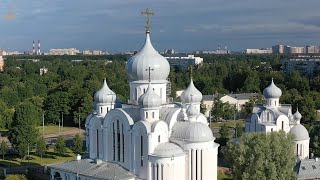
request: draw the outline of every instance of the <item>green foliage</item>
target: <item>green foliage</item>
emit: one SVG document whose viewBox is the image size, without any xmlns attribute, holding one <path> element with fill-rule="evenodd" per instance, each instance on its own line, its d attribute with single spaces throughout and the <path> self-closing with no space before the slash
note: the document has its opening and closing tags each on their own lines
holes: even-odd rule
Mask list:
<svg viewBox="0 0 320 180">
<path fill-rule="evenodd" d="M 311 153 L 313 153 L 315 157 L 320 157 L 320 124 L 315 124 L 317 125 L 312 125 L 310 128 L 310 149 Z"/>
<path fill-rule="evenodd" d="M 218 98 L 214 101 L 213 106 L 211 112 L 212 117 L 217 121 L 223 119 L 229 120 L 234 118 L 236 111 L 236 110 L 235 106 L 228 103 L 229 102 L 224 103 L 220 100 Z"/>
<path fill-rule="evenodd" d="M 10 175 L 6 176 L 7 177 L 3 180 L 27 180 L 27 177 L 25 175 L 17 174 L 12 174 L 14 175 Z"/>
<path fill-rule="evenodd" d="M 244 128 L 238 123 L 237 122 L 235 129 L 235 138 L 240 137 L 241 137 L 244 131 Z"/>
<path fill-rule="evenodd" d="M 4 157 L 7 153 L 8 151 L 8 147 L 7 142 L 3 141 L 2 141 L 0 145 L 0 155 L 2 155 L 2 159 L 4 159 Z"/>
<path fill-rule="evenodd" d="M 38 131 L 36 130 L 36 126 L 38 123 L 40 118 L 36 108 L 34 105 L 28 102 L 24 102 L 24 103 L 19 104 L 14 114 L 12 126 L 9 130 L 8 134 L 8 138 L 14 149 L 18 151 L 18 152 L 21 157 L 25 157 L 31 151 L 34 146 L 38 137 Z"/>
<path fill-rule="evenodd" d="M 205 114 L 206 110 L 207 112 L 207 107 L 206 106 L 203 102 L 203 101 L 202 99 L 200 106 L 200 112 L 203 114 Z"/>
<path fill-rule="evenodd" d="M 248 102 L 245 103 L 242 107 L 240 114 L 242 118 L 246 118 L 252 113 L 253 107 L 257 104 L 261 104 L 263 101 L 261 95 L 260 97 L 254 98 L 250 98 Z"/>
<path fill-rule="evenodd" d="M 221 146 L 225 146 L 229 139 L 229 129 L 227 125 L 225 124 L 223 124 L 220 128 L 219 132 L 220 136 L 221 137 L 217 138 L 217 144 L 218 142 Z"/>
<path fill-rule="evenodd" d="M 37 155 L 41 157 L 46 153 L 47 149 L 47 145 L 45 139 L 43 137 L 39 137 L 36 144 L 36 153 L 35 151 L 36 155 Z"/>
<path fill-rule="evenodd" d="M 54 148 L 54 151 L 60 156 L 64 156 L 66 154 L 67 150 L 67 149 L 64 137 L 63 136 L 59 136 L 57 140 L 56 144 Z"/>
<path fill-rule="evenodd" d="M 227 144 L 223 151 L 227 161 L 229 164 L 233 174 L 234 179 L 251 180 L 291 180 L 296 179 L 296 175 L 293 169 L 295 164 L 294 143 L 293 137 L 290 135 L 286 135 L 285 132 L 274 132 L 270 133 L 254 133 L 244 134 L 237 143 L 231 142 Z"/>
<path fill-rule="evenodd" d="M 78 133 L 73 139 L 73 145 L 72 149 L 75 154 L 81 154 L 83 151 L 83 141 L 80 135 Z"/>
</svg>

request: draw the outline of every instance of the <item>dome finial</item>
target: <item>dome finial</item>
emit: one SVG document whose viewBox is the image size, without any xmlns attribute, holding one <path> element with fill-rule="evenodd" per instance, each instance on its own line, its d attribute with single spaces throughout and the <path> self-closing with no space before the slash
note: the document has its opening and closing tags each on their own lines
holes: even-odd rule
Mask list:
<svg viewBox="0 0 320 180">
<path fill-rule="evenodd" d="M 150 32 L 150 18 L 153 14 L 154 16 L 154 12 L 149 11 L 149 8 L 147 8 L 146 11 L 142 11 L 141 14 L 146 16 L 146 24 L 145 29 L 146 27 L 146 33 L 149 34 Z"/>
<path fill-rule="evenodd" d="M 190 78 L 192 81 L 193 77 L 193 70 L 192 66 L 188 67 L 190 68 Z"/>
</svg>

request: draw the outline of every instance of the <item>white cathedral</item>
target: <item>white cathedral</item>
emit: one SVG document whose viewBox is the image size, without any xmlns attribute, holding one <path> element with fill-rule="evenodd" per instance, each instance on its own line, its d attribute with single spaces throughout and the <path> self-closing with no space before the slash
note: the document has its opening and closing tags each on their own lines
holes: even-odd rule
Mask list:
<svg viewBox="0 0 320 180">
<path fill-rule="evenodd" d="M 173 180 L 217 180 L 217 158 L 219 145 L 214 142 L 215 138 L 208 126 L 207 118 L 200 112 L 200 103 L 202 99 L 202 94 L 194 85 L 192 79 L 188 87 L 181 96 L 182 102 L 169 103 L 167 96 L 167 87 L 170 68 L 168 61 L 153 48 L 150 38 L 150 33 L 147 29 L 145 44 L 137 54 L 130 58 L 127 64 L 127 72 L 129 77 L 130 93 L 130 98 L 126 104 L 122 104 L 120 108 L 115 108 L 116 94 L 110 90 L 105 80 L 102 88 L 94 95 L 94 111 L 86 118 L 86 147 L 90 159 L 82 159 L 79 155 L 77 160 L 50 166 L 51 172 L 51 179 L 59 179 L 67 180 L 72 179 L 83 180 L 106 179 L 114 179 Z"/>
<path fill-rule="evenodd" d="M 292 110 L 291 105 L 285 105 L 278 103 L 282 93 L 281 89 L 276 86 L 272 80 L 270 85 L 264 89 L 263 93 L 265 100 L 265 105 L 258 105 L 254 107 L 250 120 L 246 121 L 245 128 L 245 132 L 268 132 L 279 131 L 281 130 L 287 133 L 290 133 L 294 135 L 295 147 L 295 152 L 298 159 L 309 159 L 309 144 L 310 140 L 308 131 L 300 122 L 302 116 L 298 110 L 292 115 Z"/>
</svg>

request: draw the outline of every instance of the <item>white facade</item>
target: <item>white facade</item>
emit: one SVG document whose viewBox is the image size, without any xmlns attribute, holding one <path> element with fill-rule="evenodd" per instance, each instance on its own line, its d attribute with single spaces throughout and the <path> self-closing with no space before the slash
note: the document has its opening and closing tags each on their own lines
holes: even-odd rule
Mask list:
<svg viewBox="0 0 320 180">
<path fill-rule="evenodd" d="M 308 132 L 304 126 L 299 123 L 302 117 L 298 110 L 293 115 L 291 105 L 285 105 L 279 104 L 279 99 L 283 92 L 274 84 L 272 79 L 271 83 L 263 92 L 265 99 L 265 105 L 258 105 L 253 108 L 252 114 L 250 118 L 246 121 L 245 128 L 245 132 L 266 132 L 264 133 L 282 131 L 293 134 L 295 143 L 296 154 L 299 159 L 304 159 L 309 158 L 309 142 L 310 140 Z"/>
<path fill-rule="evenodd" d="M 70 48 L 66 49 L 50 49 L 49 51 L 49 55 L 75 55 L 80 52 L 80 51 L 74 48 Z"/>
<path fill-rule="evenodd" d="M 246 49 L 246 54 L 272 54 L 272 48 L 261 48 L 259 49 Z"/>
<path fill-rule="evenodd" d="M 208 126 L 207 119 L 200 112 L 198 107 L 202 98 L 202 94 L 195 87 L 191 81 L 189 86 L 183 93 L 185 96 L 183 103 L 168 104 L 166 100 L 166 88 L 167 78 L 170 71 L 170 67 L 166 59 L 156 52 L 151 44 L 149 32 L 147 32 L 146 42 L 141 51 L 131 58 L 128 63 L 127 68 L 130 79 L 130 98 L 127 104 L 123 104 L 121 108 L 114 108 L 113 104 L 115 99 L 114 94 L 109 88 L 105 82 L 102 88 L 95 94 L 94 103 L 95 111 L 88 116 L 86 120 L 86 146 L 90 159 L 100 159 L 104 162 L 115 163 L 137 176 L 137 179 L 150 180 L 217 180 L 217 158 L 219 145 L 214 142 L 215 138 L 212 133 L 212 131 Z"/>
</svg>

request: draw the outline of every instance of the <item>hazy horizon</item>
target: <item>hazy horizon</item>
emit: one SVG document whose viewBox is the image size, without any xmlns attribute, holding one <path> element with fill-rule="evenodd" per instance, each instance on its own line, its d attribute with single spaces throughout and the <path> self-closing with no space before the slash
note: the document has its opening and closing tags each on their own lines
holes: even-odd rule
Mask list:
<svg viewBox="0 0 320 180">
<path fill-rule="evenodd" d="M 241 1 L 223 0 L 163 0 L 159 1 L 141 0 L 132 1 L 100 0 L 91 1 L 85 0 L 71 0 L 67 1 L 57 0 L 42 0 L 38 2 L 28 2 L 20 0 L 5 0 L 0 8 L 0 16 L 4 17 L 9 9 L 17 14 L 15 19 L 0 19 L 0 47 L 11 50 L 32 50 L 32 40 L 41 40 L 41 48 L 44 52 L 51 48 L 57 48 L 98 49 L 116 52 L 134 50 L 139 50 L 144 42 L 145 24 L 145 18 L 140 13 L 148 7 L 157 14 L 151 18 L 151 31 L 152 41 L 156 49 L 161 51 L 165 49 L 173 48 L 177 51 L 206 50 L 218 49 L 219 44 L 222 48 L 227 45 L 231 50 L 239 51 L 248 48 L 266 48 L 276 44 L 282 44 L 296 46 L 304 46 L 310 44 L 320 45 L 319 39 L 320 25 L 319 19 L 320 15 L 318 9 L 320 1 L 312 0 L 303 1 L 291 0 L 270 0 L 266 1 L 246 0 Z"/>
</svg>

